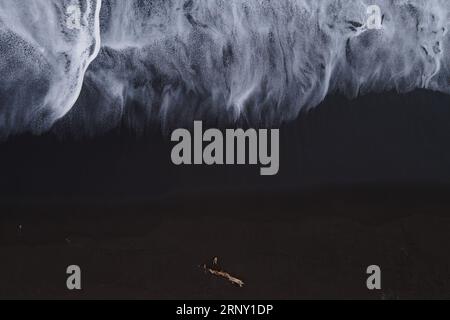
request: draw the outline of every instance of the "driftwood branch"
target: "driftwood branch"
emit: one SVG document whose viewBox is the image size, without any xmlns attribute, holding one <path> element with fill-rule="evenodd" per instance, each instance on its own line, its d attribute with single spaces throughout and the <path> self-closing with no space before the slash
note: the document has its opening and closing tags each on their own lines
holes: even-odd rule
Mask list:
<svg viewBox="0 0 450 320">
<path fill-rule="evenodd" d="M 218 259 L 216 256 L 213 261 L 213 266 L 210 268 L 206 266 L 206 263 L 202 266 L 205 271 L 206 272 L 210 274 L 227 280 L 233 284 L 238 286 L 242 288 L 245 284 L 243 281 L 218 268 Z"/>
</svg>

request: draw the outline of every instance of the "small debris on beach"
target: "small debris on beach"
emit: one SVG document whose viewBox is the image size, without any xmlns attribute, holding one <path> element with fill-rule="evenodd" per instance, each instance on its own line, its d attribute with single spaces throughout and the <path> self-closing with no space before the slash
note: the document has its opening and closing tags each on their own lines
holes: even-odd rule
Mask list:
<svg viewBox="0 0 450 320">
<path fill-rule="evenodd" d="M 233 284 L 238 286 L 242 288 L 245 284 L 243 281 L 229 274 L 229 273 L 224 271 L 219 267 L 218 263 L 218 259 L 216 256 L 213 260 L 213 262 L 212 267 L 208 267 L 205 263 L 202 267 L 206 273 L 208 273 L 215 276 L 223 278 L 227 280 Z"/>
</svg>

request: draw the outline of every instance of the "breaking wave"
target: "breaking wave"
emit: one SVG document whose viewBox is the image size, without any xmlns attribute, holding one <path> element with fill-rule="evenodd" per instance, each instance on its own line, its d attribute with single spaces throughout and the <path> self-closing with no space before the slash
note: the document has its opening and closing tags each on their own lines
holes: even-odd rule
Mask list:
<svg viewBox="0 0 450 320">
<path fill-rule="evenodd" d="M 420 88 L 450 93 L 450 44 L 448 31 L 450 2 L 446 0 L 290 0 L 282 1 L 260 0 L 32 0 L 26 1 L 0 0 L 0 133 L 4 136 L 25 131 L 40 133 L 49 129 L 56 123 L 77 133 L 94 133 L 112 128 L 124 121 L 135 130 L 141 130 L 158 120 L 164 127 L 178 125 L 197 119 L 216 121 L 236 121 L 242 118 L 262 126 L 269 126 L 297 117 L 301 110 L 316 107 L 329 93 L 341 93 L 351 98 L 370 92 L 393 90 L 405 92 Z M 367 7 L 375 4 L 382 9 L 381 29 L 368 29 Z M 81 20 L 79 27 L 74 29 L 66 27 L 73 14 L 68 7 L 79 9 Z"/>
</svg>

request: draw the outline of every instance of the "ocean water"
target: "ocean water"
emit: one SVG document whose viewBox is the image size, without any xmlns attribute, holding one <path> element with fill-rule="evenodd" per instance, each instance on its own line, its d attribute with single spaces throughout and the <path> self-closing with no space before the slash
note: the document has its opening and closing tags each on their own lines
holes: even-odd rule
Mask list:
<svg viewBox="0 0 450 320">
<path fill-rule="evenodd" d="M 340 93 L 352 98 L 371 92 L 391 91 L 406 92 L 421 88 L 450 94 L 449 16 L 450 2 L 445 0 L 289 0 L 285 1 L 253 0 L 34 0 L 25 1 L 0 0 L 0 137 L 24 132 L 43 133 L 55 126 L 70 127 L 73 135 L 95 134 L 115 127 L 125 120 L 136 132 L 158 121 L 163 129 L 188 123 L 195 119 L 215 121 L 246 119 L 260 126 L 272 126 L 296 118 L 300 111 L 315 107 L 329 94 Z M 381 29 L 370 29 L 368 7 L 376 4 L 381 10 Z"/>
</svg>

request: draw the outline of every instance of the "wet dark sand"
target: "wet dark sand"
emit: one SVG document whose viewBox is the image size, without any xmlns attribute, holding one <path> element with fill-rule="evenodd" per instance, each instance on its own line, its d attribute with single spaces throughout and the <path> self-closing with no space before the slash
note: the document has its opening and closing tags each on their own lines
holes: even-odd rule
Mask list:
<svg viewBox="0 0 450 320">
<path fill-rule="evenodd" d="M 337 96 L 327 98 L 322 105 L 300 116 L 297 120 L 282 127 L 280 141 L 280 174 L 275 177 L 259 177 L 259 168 L 240 166 L 216 168 L 173 166 L 170 160 L 171 145 L 158 129 L 151 126 L 146 134 L 138 135 L 124 123 L 120 128 L 104 135 L 75 138 L 62 135 L 65 131 L 82 132 L 75 123 L 65 122 L 54 132 L 40 137 L 21 135 L 0 144 L 0 298 L 142 298 L 146 299 L 285 298 L 450 298 L 450 129 L 450 96 L 430 92 L 418 91 L 405 95 L 394 93 L 374 94 L 351 100 Z M 206 276 L 197 265 L 210 262 L 216 255 L 225 270 L 246 282 L 245 288 L 237 288 L 223 280 Z M 83 272 L 83 292 L 67 292 L 65 269 L 72 264 L 80 265 Z M 366 267 L 376 263 L 382 267 L 382 292 L 369 292 L 366 288 Z"/>
<path fill-rule="evenodd" d="M 450 298 L 450 192 L 450 188 L 368 188 L 325 190 L 315 192 L 285 191 L 278 193 L 211 193 L 205 192 L 170 196 L 137 205 L 118 204 L 114 206 L 72 204 L 47 206 L 42 204 L 3 207 L 0 222 L 0 298 L 82 298 L 203 299 L 239 299 L 350 298 L 375 299 Z M 225 281 L 205 274 L 198 266 L 211 261 L 216 255 L 226 271 L 246 282 L 245 288 L 236 287 Z M 65 268 L 73 263 L 81 266 L 83 273 L 81 292 L 69 292 L 65 287 Z M 371 292 L 366 289 L 366 267 L 373 264 L 381 265 L 383 274 L 381 291 Z"/>
</svg>

